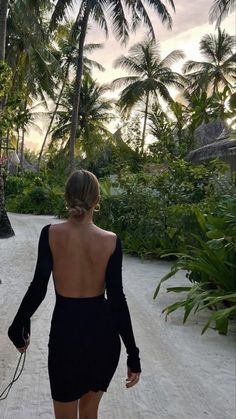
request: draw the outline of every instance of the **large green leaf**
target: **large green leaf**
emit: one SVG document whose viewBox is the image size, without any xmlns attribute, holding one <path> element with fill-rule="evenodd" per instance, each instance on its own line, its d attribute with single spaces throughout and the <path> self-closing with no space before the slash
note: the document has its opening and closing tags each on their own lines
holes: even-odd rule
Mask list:
<svg viewBox="0 0 236 419">
<path fill-rule="evenodd" d="M 178 293 L 182 292 L 186 292 L 190 290 L 191 290 L 192 287 L 169 287 L 171 288 L 167 288 L 166 291 L 169 292 L 174 292 Z"/>
<path fill-rule="evenodd" d="M 173 267 L 173 269 L 161 279 L 154 293 L 153 298 L 154 300 L 158 294 L 162 283 L 169 279 L 171 277 L 175 275 L 178 270 L 178 268 L 177 267 Z"/>
<path fill-rule="evenodd" d="M 210 326 L 213 320 L 214 322 L 215 320 L 216 328 L 219 332 L 223 334 L 227 334 L 228 324 L 228 320 L 231 315 L 235 313 L 236 313 L 236 304 L 235 306 L 228 308 L 220 310 L 219 310 L 213 314 L 212 315 L 202 330 L 201 334 L 204 334 L 205 332 Z"/>
</svg>

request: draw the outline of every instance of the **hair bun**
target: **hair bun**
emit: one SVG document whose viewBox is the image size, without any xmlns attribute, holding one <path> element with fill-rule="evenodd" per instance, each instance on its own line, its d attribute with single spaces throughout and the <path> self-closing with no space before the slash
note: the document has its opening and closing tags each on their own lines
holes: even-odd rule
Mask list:
<svg viewBox="0 0 236 419">
<path fill-rule="evenodd" d="M 86 202 L 76 199 L 75 198 L 71 205 L 70 212 L 71 216 L 75 217 L 79 217 L 82 215 L 86 214 L 90 207 L 89 206 Z"/>
</svg>

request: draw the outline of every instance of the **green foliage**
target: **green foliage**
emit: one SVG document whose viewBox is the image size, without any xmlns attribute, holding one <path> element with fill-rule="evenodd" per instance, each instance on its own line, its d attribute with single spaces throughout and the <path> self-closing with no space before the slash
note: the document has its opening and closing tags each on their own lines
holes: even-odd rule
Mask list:
<svg viewBox="0 0 236 419">
<path fill-rule="evenodd" d="M 185 253 L 175 253 L 178 259 L 173 265 L 170 272 L 161 279 L 154 293 L 154 299 L 158 294 L 161 284 L 173 276 L 177 271 L 182 270 L 188 271 L 186 275 L 193 284 L 193 286 L 188 288 L 184 287 L 172 287 L 167 289 L 167 292 L 187 292 L 185 299 L 166 307 L 163 311 L 167 315 L 173 311 L 181 307 L 185 309 L 184 323 L 193 309 L 195 313 L 207 307 L 212 310 L 216 310 L 210 317 L 202 331 L 203 334 L 214 320 L 215 326 L 219 333 L 226 334 L 229 320 L 236 312 L 236 220 L 235 216 L 236 212 L 236 196 L 233 197 L 229 196 L 225 196 L 216 208 L 214 213 L 203 214 L 199 209 L 194 209 L 199 226 L 204 238 L 199 234 L 191 234 L 196 241 L 195 245 L 188 245 Z"/>
<path fill-rule="evenodd" d="M 78 155 L 85 154 L 87 158 L 91 161 L 95 159 L 101 148 L 104 148 L 104 144 L 107 143 L 111 136 L 106 124 L 111 121 L 113 117 L 112 110 L 112 101 L 104 97 L 107 90 L 106 86 L 101 86 L 86 72 L 82 80 L 80 95 L 80 104 L 78 117 L 79 119 L 79 123 L 76 136 L 76 151 Z M 60 102 L 60 108 L 56 111 L 57 123 L 52 131 L 52 144 L 57 143 L 57 148 L 61 147 L 62 148 L 69 149 L 69 141 L 71 126 L 71 119 L 73 107 L 74 91 L 74 86 L 75 82 L 74 79 L 71 83 L 67 82 L 63 95 Z"/>
<path fill-rule="evenodd" d="M 10 87 L 11 83 L 11 78 L 12 74 L 10 69 L 8 65 L 5 62 L 1 61 L 0 64 L 0 97 L 4 97 L 8 91 Z"/>
<path fill-rule="evenodd" d="M 19 112 L 19 108 L 24 98 L 24 93 L 18 89 L 14 89 L 9 96 L 9 91 L 11 91 L 12 85 L 12 81 L 13 73 L 11 69 L 8 64 L 4 62 L 0 62 L 0 98 L 3 98 L 4 105 L 0 112 L 0 125 L 2 134 L 6 135 L 7 130 L 12 129 L 16 123 L 17 119 L 17 115 Z"/>
<path fill-rule="evenodd" d="M 151 175 L 141 172 L 134 174 L 123 170 L 120 175 L 118 183 L 120 190 L 117 195 L 110 195 L 110 185 L 101 187 L 101 210 L 96 216 L 96 221 L 103 228 L 116 231 L 122 237 L 126 251 L 143 256 L 161 256 L 164 249 L 169 252 L 176 252 L 185 251 L 187 244 L 193 244 L 197 241 L 190 233 L 199 234 L 199 225 L 197 220 L 196 211 L 202 208 L 206 209 L 210 205 L 214 207 L 215 203 L 211 193 L 211 200 L 208 204 L 208 194 L 211 189 L 210 185 L 214 176 L 223 168 L 216 163 L 207 168 L 203 166 L 195 167 L 184 161 L 173 162 L 158 172 L 160 173 Z"/>
<path fill-rule="evenodd" d="M 133 115 L 135 116 L 128 118 L 125 122 L 125 123 L 118 131 L 118 132 L 125 143 L 133 150 L 138 154 L 140 154 L 142 150 L 141 149 L 142 145 L 141 118 L 136 114 Z"/>
<path fill-rule="evenodd" d="M 163 233 L 164 224 L 161 219 L 159 220 L 156 219 L 156 213 L 160 214 L 160 207 L 159 203 L 151 193 L 136 187 L 135 190 L 127 190 L 121 194 L 109 197 L 102 195 L 101 204 L 102 211 L 96 214 L 96 221 L 101 227 L 109 230 L 111 229 L 117 232 L 123 240 L 125 249 L 127 252 L 141 255 L 145 255 L 149 252 L 156 253 L 158 252 L 158 234 Z"/>
<path fill-rule="evenodd" d="M 47 176 L 40 177 L 31 172 L 25 172 L 23 176 L 19 177 L 15 176 L 8 176 L 5 183 L 6 203 L 7 210 L 10 211 L 22 213 L 43 214 L 53 214 L 58 211 L 61 206 L 63 201 L 61 189 L 55 186 L 50 186 L 47 182 Z"/>
<path fill-rule="evenodd" d="M 188 109 L 191 116 L 190 124 L 189 128 L 193 131 L 203 123 L 208 123 L 219 118 L 225 120 L 228 118 L 232 118 L 235 114 L 232 109 L 230 112 L 228 109 L 228 101 L 231 97 L 231 92 L 228 86 L 225 86 L 222 92 L 215 91 L 211 96 L 207 96 L 207 92 L 196 93 L 191 95 L 187 95 L 189 102 Z"/>
<path fill-rule="evenodd" d="M 152 110 L 149 114 L 149 128 L 150 134 L 157 140 L 153 142 L 149 147 L 150 152 L 154 154 L 160 161 L 164 161 L 168 160 L 169 156 L 177 155 L 177 143 L 175 142 L 173 133 L 174 129 L 174 124 L 168 117 L 166 113 L 162 111 L 159 105 L 152 106 Z"/>
</svg>

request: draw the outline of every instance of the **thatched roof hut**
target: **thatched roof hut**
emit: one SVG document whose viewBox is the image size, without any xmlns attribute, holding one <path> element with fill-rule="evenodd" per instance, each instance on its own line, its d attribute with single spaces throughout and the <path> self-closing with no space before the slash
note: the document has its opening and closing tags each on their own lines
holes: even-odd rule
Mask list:
<svg viewBox="0 0 236 419">
<path fill-rule="evenodd" d="M 224 128 L 220 135 L 212 142 L 212 140 L 207 144 L 193 150 L 186 156 L 186 160 L 195 163 L 201 163 L 206 161 L 210 159 L 220 158 L 228 164 L 229 164 L 231 172 L 236 170 L 236 140 L 235 133 L 230 133 Z"/>
</svg>

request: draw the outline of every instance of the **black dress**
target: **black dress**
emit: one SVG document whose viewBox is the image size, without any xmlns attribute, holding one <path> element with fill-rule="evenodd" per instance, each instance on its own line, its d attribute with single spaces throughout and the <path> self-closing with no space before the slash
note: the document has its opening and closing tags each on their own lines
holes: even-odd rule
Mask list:
<svg viewBox="0 0 236 419">
<path fill-rule="evenodd" d="M 136 346 L 128 307 L 122 284 L 122 252 L 121 241 L 117 235 L 116 247 L 107 264 L 105 279 L 107 299 L 104 294 L 94 297 L 77 298 L 60 296 L 56 291 L 56 302 L 53 313 L 48 346 L 48 368 L 52 398 L 57 401 L 66 402 L 76 400 L 89 391 L 106 391 L 118 365 L 121 346 L 120 335 L 128 353 L 127 364 L 133 372 L 141 372 L 139 354 L 139 350 Z M 37 262 L 34 277 L 24 297 L 17 313 L 8 331 L 8 335 L 16 347 L 20 348 L 25 345 L 24 339 L 30 331 L 30 319 L 46 295 L 47 287 L 50 275 L 53 268 L 53 259 L 49 244 L 48 235 L 50 224 L 42 229 L 39 241 Z"/>
</svg>

